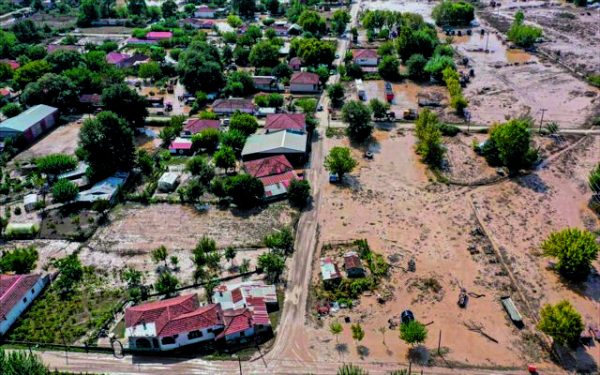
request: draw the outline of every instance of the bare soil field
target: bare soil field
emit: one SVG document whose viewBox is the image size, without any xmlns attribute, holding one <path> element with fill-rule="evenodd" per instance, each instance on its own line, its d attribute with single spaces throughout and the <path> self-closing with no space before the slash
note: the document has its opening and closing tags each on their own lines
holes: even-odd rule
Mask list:
<svg viewBox="0 0 600 375">
<path fill-rule="evenodd" d="M 390 104 L 390 110 L 396 113 L 396 117 L 401 117 L 405 109 L 413 109 L 418 110 L 418 101 L 420 97 L 433 99 L 443 105 L 447 105 L 448 101 L 448 95 L 447 90 L 444 86 L 434 85 L 420 85 L 408 80 L 398 83 L 392 83 L 392 89 L 394 93 L 394 98 Z M 383 80 L 370 80 L 364 81 L 364 85 L 366 94 L 366 102 L 375 98 L 387 103 Z"/>
<path fill-rule="evenodd" d="M 360 165 L 348 178 L 345 186 L 324 186 L 322 192 L 323 214 L 319 222 L 322 244 L 365 237 L 373 250 L 383 254 L 392 265 L 391 276 L 379 288 L 392 290 L 393 299 L 381 305 L 375 296 L 363 296 L 357 308 L 340 310 L 335 317 L 315 320 L 306 337 L 320 358 L 349 361 L 367 358 L 372 361 L 389 361 L 404 360 L 409 347 L 400 340 L 397 327 L 390 328 L 389 319 L 396 319 L 404 309 L 411 309 L 419 321 L 427 324 L 429 333 L 425 346 L 431 350 L 424 357 L 430 363 L 452 362 L 484 367 L 522 367 L 527 363 L 539 363 L 549 368 L 553 366 L 533 335 L 537 310 L 530 315 L 493 247 L 500 239 L 488 240 L 478 222 L 470 200 L 487 208 L 482 219 L 485 224 L 498 222 L 492 231 L 499 230 L 505 251 L 525 253 L 525 242 L 537 247 L 544 235 L 566 223 L 561 210 L 574 217 L 569 224 L 597 228 L 588 216 L 587 221 L 579 218 L 578 214 L 586 214 L 587 192 L 581 181 L 563 185 L 572 172 L 582 176 L 597 158 L 598 148 L 578 154 L 577 168 L 559 167 L 561 158 L 557 157 L 546 165 L 557 175 L 551 191 L 535 192 L 525 186 L 516 191 L 520 180 L 505 182 L 485 188 L 448 186 L 435 183 L 413 151 L 414 135 L 377 131 L 373 160 L 363 160 L 358 150 L 353 151 Z M 536 263 L 520 266 L 519 280 L 527 287 L 527 294 L 554 296 L 546 301 L 555 302 L 557 298 L 570 298 L 574 293 L 563 288 L 555 276 L 544 270 L 544 262 L 538 256 Z M 526 328 L 519 330 L 510 322 L 499 301 L 503 295 L 512 295 L 524 316 Z M 470 141 L 459 137 L 448 143 L 451 154 L 456 154 L 455 147 L 463 150 L 455 160 L 478 158 L 464 150 Z M 337 351 L 335 340 L 327 328 L 333 318 L 341 321 L 344 329 L 338 340 L 346 346 Z M 342 323 L 347 315 L 352 323 L 360 322 L 365 330 L 365 338 L 358 344 L 351 337 L 350 324 Z M 536 212 L 532 222 L 525 220 L 529 212 L 537 209 L 527 197 L 536 193 L 536 201 L 547 201 L 546 215 Z M 580 297 L 577 304 L 584 315 L 593 313 L 594 305 L 591 297 Z M 461 287 L 471 293 L 466 309 L 456 306 Z M 500 189 L 514 204 L 482 197 Z M 483 174 L 494 174 L 493 170 L 476 160 L 476 168 Z M 348 142 L 332 138 L 325 141 L 325 149 Z M 544 274 L 543 284 L 530 291 L 537 274 Z M 557 221 L 551 226 L 536 217 L 551 215 Z M 412 257 L 416 262 L 416 272 L 407 272 L 407 263 Z M 443 359 L 436 355 L 440 333 Z M 582 142 L 573 147 L 574 152 L 587 145 Z M 317 281 L 319 270 L 316 266 L 312 277 Z M 585 293 L 597 293 L 598 288 L 594 286 Z M 565 150 L 564 157 L 568 160 L 571 153 Z M 523 179 L 535 179 L 537 173 Z M 535 268 L 535 272 L 523 272 L 529 268 Z M 493 339 L 486 338 L 478 329 Z M 520 262 L 515 259 L 510 266 Z"/>
<path fill-rule="evenodd" d="M 211 208 L 207 213 L 199 213 L 194 208 L 180 205 L 160 204 L 148 205 L 150 206 L 132 205 L 126 205 L 119 208 L 111 214 L 110 224 L 99 229 L 91 239 L 90 246 L 95 249 L 108 249 L 115 252 L 124 253 L 146 253 L 163 244 L 169 249 L 192 249 L 200 238 L 205 235 L 211 237 L 216 241 L 219 248 L 230 246 L 252 246 L 260 244 L 265 235 L 275 228 L 290 224 L 292 220 L 293 210 L 284 204 L 273 204 L 262 210 L 247 212 L 241 212 Z"/>
<path fill-rule="evenodd" d="M 5 250 L 11 250 L 15 248 L 19 248 L 33 246 L 36 248 L 39 254 L 39 259 L 33 272 L 39 272 L 46 269 L 54 259 L 59 259 L 69 255 L 78 249 L 81 244 L 77 242 L 72 242 L 64 240 L 41 240 L 38 239 L 34 240 L 14 240 L 0 246 L 0 251 Z"/>
<path fill-rule="evenodd" d="M 82 124 L 74 121 L 58 127 L 54 129 L 44 137 L 38 141 L 29 148 L 19 154 L 13 159 L 13 164 L 15 161 L 24 162 L 29 161 L 30 159 L 54 153 L 60 153 L 73 155 L 78 145 L 79 138 L 79 134 Z"/>
</svg>

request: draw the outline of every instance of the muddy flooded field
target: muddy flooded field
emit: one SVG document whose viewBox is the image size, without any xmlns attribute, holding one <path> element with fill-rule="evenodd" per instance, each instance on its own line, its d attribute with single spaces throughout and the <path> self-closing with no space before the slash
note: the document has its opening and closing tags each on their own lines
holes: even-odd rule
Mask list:
<svg viewBox="0 0 600 375">
<path fill-rule="evenodd" d="M 391 277 L 380 285 L 379 290 L 389 290 L 394 298 L 382 305 L 376 295 L 364 296 L 353 310 L 342 309 L 332 317 L 313 321 L 314 337 L 311 342 L 326 359 L 350 361 L 365 358 L 374 361 L 404 360 L 409 347 L 400 340 L 397 327 L 389 324 L 403 310 L 410 309 L 421 322 L 427 324 L 429 334 L 425 344 L 431 362 L 446 361 L 477 366 L 499 366 L 521 368 L 527 363 L 539 363 L 545 368 L 554 368 L 534 336 L 537 310 L 530 314 L 518 293 L 519 287 L 512 282 L 492 244 L 501 240 L 485 236 L 481 224 L 502 227 L 501 247 L 508 253 L 520 252 L 519 257 L 509 258 L 509 266 L 514 267 L 522 284 L 528 286 L 525 298 L 531 293 L 542 303 L 555 302 L 561 298 L 571 298 L 575 295 L 544 269 L 544 260 L 530 249 L 539 247 L 539 241 L 552 230 L 568 224 L 598 229 L 597 220 L 592 223 L 586 204 L 589 193 L 580 179 L 596 159 L 589 141 L 573 142 L 573 154 L 565 152 L 564 161 L 577 156 L 577 169 L 572 171 L 563 167 L 563 158 L 555 156 L 540 173 L 545 182 L 547 171 L 555 175 L 546 190 L 534 191 L 534 182 L 527 188 L 521 180 L 507 181 L 485 188 L 440 185 L 436 183 L 414 153 L 414 137 L 410 134 L 403 135 L 393 131 L 376 133 L 373 160 L 363 160 L 357 149 L 353 151 L 360 162 L 357 170 L 350 175 L 346 186 L 325 186 L 322 190 L 325 215 L 320 221 L 322 243 L 366 238 L 373 250 L 383 254 L 392 266 Z M 468 151 L 471 140 L 479 137 L 459 137 L 445 140 L 456 164 L 472 159 L 478 173 L 464 175 L 470 178 L 493 175 L 496 171 Z M 333 319 L 343 322 L 347 315 L 352 323 L 360 322 L 366 331 L 365 338 L 359 343 L 352 341 L 350 324 L 343 323 L 344 331 L 338 339 L 346 348 L 337 352 L 335 340 L 326 328 Z M 505 295 L 511 295 L 525 315 L 525 328 L 519 330 L 509 321 L 499 301 Z M 598 289 L 594 280 L 586 290 L 593 295 L 577 297 L 577 305 L 586 316 L 594 312 L 594 294 Z M 523 221 L 535 207 L 531 202 L 548 202 L 531 224 Z M 461 287 L 471 294 L 465 310 L 456 305 Z M 326 148 L 346 143 L 339 139 L 326 139 Z M 417 263 L 415 272 L 408 272 L 407 263 L 412 258 Z M 571 207 L 565 219 L 559 213 L 566 206 Z M 442 358 L 436 354 L 440 334 Z M 544 222 L 551 213 L 557 222 Z M 572 172 L 579 178 L 567 184 Z M 314 281 L 319 279 L 317 266 L 313 274 Z M 518 227 L 517 235 L 511 234 L 511 227 Z M 537 173 L 525 179 L 537 180 Z M 535 272 L 524 272 L 529 268 L 535 268 Z"/>
<path fill-rule="evenodd" d="M 464 29 L 461 36 L 452 36 L 452 42 L 460 56 L 468 58 L 468 66 L 459 65 L 459 70 L 468 74 L 472 68 L 474 75 L 464 92 L 469 102 L 469 110 L 472 123 L 490 125 L 517 116 L 529 116 L 539 121 L 543 117 L 544 122 L 554 121 L 564 128 L 576 128 L 590 125 L 591 118 L 600 111 L 600 90 L 590 85 L 556 62 L 554 58 L 547 59 L 548 54 L 538 55 L 510 47 L 503 32 L 507 30 L 518 3 L 513 4 L 496 14 L 485 8 L 481 11 L 482 16 L 477 18 L 481 25 L 471 29 L 473 35 L 467 36 Z M 571 59 L 570 65 L 586 65 L 585 69 L 595 69 L 595 64 L 600 62 L 593 46 L 600 45 L 600 37 L 593 25 L 593 17 L 578 14 L 572 8 L 561 5 L 543 6 L 541 2 L 526 2 L 526 21 L 537 20 L 548 36 L 539 46 L 540 51 L 562 49 L 566 59 Z M 431 21 L 431 12 L 436 3 L 411 1 L 364 2 L 364 9 L 384 9 L 421 14 L 426 20 Z M 571 40 L 583 35 L 582 39 L 566 48 Z M 571 28 L 564 26 L 581 20 L 580 24 Z M 556 17 L 568 19 L 564 24 L 556 21 Z M 406 96 L 411 97 L 411 91 L 408 87 Z M 570 13 L 574 16 L 566 16 L 560 12 Z M 446 37 L 440 30 L 440 38 Z M 494 19 L 500 20 L 496 22 L 486 22 Z M 559 37 L 560 32 L 566 36 Z"/>
</svg>

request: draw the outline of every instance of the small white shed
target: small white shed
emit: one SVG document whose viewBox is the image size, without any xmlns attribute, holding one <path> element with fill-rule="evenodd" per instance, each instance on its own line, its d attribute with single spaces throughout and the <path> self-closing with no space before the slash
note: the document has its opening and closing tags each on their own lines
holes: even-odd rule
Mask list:
<svg viewBox="0 0 600 375">
<path fill-rule="evenodd" d="M 179 184 L 180 176 L 178 173 L 172 172 L 165 172 L 160 178 L 158 182 L 158 189 L 163 192 L 169 192 L 174 191 L 178 184 Z"/>
<path fill-rule="evenodd" d="M 38 194 L 33 193 L 24 196 L 23 201 L 24 207 L 27 212 L 31 211 L 35 209 L 36 205 L 39 200 L 39 198 Z"/>
</svg>

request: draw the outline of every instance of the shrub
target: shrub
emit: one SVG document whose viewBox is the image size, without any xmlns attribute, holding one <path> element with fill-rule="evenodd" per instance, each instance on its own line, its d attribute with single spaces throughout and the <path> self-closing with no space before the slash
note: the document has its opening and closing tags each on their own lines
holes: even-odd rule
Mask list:
<svg viewBox="0 0 600 375">
<path fill-rule="evenodd" d="M 546 304 L 540 312 L 540 320 L 537 326 L 539 330 L 549 335 L 558 345 L 565 345 L 576 346 L 579 341 L 581 333 L 584 329 L 584 325 L 581 316 L 568 301 L 562 301 L 554 305 Z"/>
<path fill-rule="evenodd" d="M 294 179 L 290 184 L 288 191 L 288 198 L 291 205 L 301 209 L 305 207 L 310 197 L 311 191 L 310 183 L 306 180 L 298 180 Z"/>
<path fill-rule="evenodd" d="M 420 81 L 424 81 L 429 79 L 429 73 L 425 71 L 425 67 L 427 64 L 427 59 L 423 55 L 419 54 L 414 54 L 408 59 L 406 63 L 408 71 L 409 77 L 415 80 Z"/>
<path fill-rule="evenodd" d="M 526 48 L 532 47 L 543 34 L 542 29 L 524 24 L 524 16 L 523 12 L 519 10 L 516 14 L 513 22 L 507 34 L 509 40 L 521 47 Z"/>
<path fill-rule="evenodd" d="M 454 125 L 447 124 L 441 123 L 443 124 L 439 124 L 439 129 L 442 135 L 451 137 L 456 136 L 459 132 L 460 134 L 460 128 Z"/>
<path fill-rule="evenodd" d="M 230 196 L 236 205 L 241 208 L 250 208 L 254 207 L 260 203 L 264 195 L 264 187 L 261 181 L 251 175 L 245 174 L 234 176 L 228 179 L 225 184 L 225 190 L 228 196 Z"/>
<path fill-rule="evenodd" d="M 77 159 L 73 156 L 62 154 L 51 154 L 35 159 L 35 163 L 37 167 L 39 172 L 46 174 L 55 175 L 74 169 L 77 165 Z"/>
<path fill-rule="evenodd" d="M 0 260 L 0 272 L 4 273 L 11 272 L 18 274 L 25 274 L 30 272 L 35 268 L 35 264 L 38 259 L 38 251 L 32 246 L 24 248 L 17 248 L 11 251 L 4 252 Z"/>
<path fill-rule="evenodd" d="M 589 272 L 592 263 L 597 257 L 600 249 L 593 234 L 587 231 L 574 228 L 568 228 L 558 232 L 552 233 L 542 244 L 542 248 L 546 256 L 556 257 L 558 261 L 556 268 L 559 273 L 569 279 L 578 280 L 585 279 Z"/>
<path fill-rule="evenodd" d="M 600 193 L 600 162 L 590 173 L 588 180 L 591 190 L 595 193 Z"/>
<path fill-rule="evenodd" d="M 68 180 L 64 179 L 60 179 L 53 185 L 52 193 L 54 201 L 63 203 L 71 201 L 76 198 L 79 191 L 78 187 L 72 182 Z"/>
<path fill-rule="evenodd" d="M 482 152 L 490 164 L 494 165 L 496 162 L 500 165 L 507 167 L 511 172 L 515 172 L 522 168 L 529 168 L 537 159 L 537 152 L 531 148 L 531 142 L 530 119 L 512 119 L 506 123 L 497 125 L 491 128 L 489 139 L 483 149 Z"/>
<path fill-rule="evenodd" d="M 421 323 L 415 320 L 413 320 L 406 323 L 402 323 L 400 326 L 400 338 L 407 343 L 411 345 L 422 343 L 426 340 L 427 336 L 427 328 Z"/>
<path fill-rule="evenodd" d="M 8 103 L 1 109 L 2 113 L 3 114 L 8 118 L 10 118 L 16 116 L 22 112 L 22 109 L 20 105 L 16 103 Z"/>
<path fill-rule="evenodd" d="M 454 69 L 455 65 L 453 59 L 447 56 L 433 56 L 427 63 L 424 68 L 424 71 L 428 73 L 435 79 L 439 81 L 443 79 L 443 71 L 449 67 Z"/>
<path fill-rule="evenodd" d="M 462 89 L 460 84 L 459 75 L 455 68 L 450 67 L 446 67 L 443 72 L 443 78 L 446 84 L 451 97 L 451 106 L 455 109 L 457 113 L 462 114 L 464 110 L 468 104 L 462 93 Z"/>
</svg>

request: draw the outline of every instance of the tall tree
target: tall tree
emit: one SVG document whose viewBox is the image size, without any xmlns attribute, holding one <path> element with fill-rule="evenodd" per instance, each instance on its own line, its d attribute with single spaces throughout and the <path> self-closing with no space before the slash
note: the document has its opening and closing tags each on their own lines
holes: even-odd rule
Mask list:
<svg viewBox="0 0 600 375">
<path fill-rule="evenodd" d="M 237 13 L 240 17 L 248 18 L 253 17 L 256 10 L 256 0 L 232 0 L 232 7 Z"/>
<path fill-rule="evenodd" d="M 146 13 L 148 8 L 146 3 L 145 0 L 128 0 L 127 3 L 127 8 L 130 15 L 144 16 Z"/>
<path fill-rule="evenodd" d="M 165 19 L 167 18 L 176 17 L 177 13 L 177 4 L 172 0 L 168 0 L 161 4 L 161 6 L 162 14 Z"/>
<path fill-rule="evenodd" d="M 342 109 L 342 118 L 344 122 L 349 123 L 346 131 L 348 136 L 354 141 L 361 142 L 367 139 L 371 135 L 373 128 L 371 124 L 371 118 L 372 114 L 370 108 L 362 102 L 356 101 L 348 101 Z"/>
<path fill-rule="evenodd" d="M 248 174 L 232 176 L 226 183 L 226 189 L 227 195 L 231 197 L 234 203 L 239 207 L 245 209 L 257 206 L 261 201 L 264 195 L 264 186 L 260 180 Z"/>
<path fill-rule="evenodd" d="M 124 119 L 133 127 L 141 127 L 145 125 L 145 119 L 148 114 L 147 108 L 147 102 L 145 98 L 141 96 L 134 90 L 130 88 L 122 82 L 121 84 L 116 84 L 106 88 L 102 94 L 102 102 L 105 110 L 113 112 Z"/>
<path fill-rule="evenodd" d="M 69 112 L 74 109 L 78 100 L 78 93 L 77 88 L 70 79 L 63 76 L 52 73 L 47 73 L 37 81 L 27 85 L 23 91 L 20 99 L 23 103 L 29 106 L 37 104 L 44 104 L 59 108 L 64 112 Z"/>
<path fill-rule="evenodd" d="M 101 112 L 93 119 L 89 119 L 85 121 L 80 132 L 80 153 L 90 166 L 90 173 L 93 179 L 99 179 L 109 176 L 119 170 L 130 170 L 134 163 L 135 157 L 135 148 L 133 140 L 133 133 L 131 129 L 125 121 L 112 112 Z"/>
<path fill-rule="evenodd" d="M 153 250 L 152 249 L 151 255 L 152 259 L 155 263 L 164 262 L 166 268 L 167 266 L 167 262 L 168 252 L 167 248 L 163 245 L 162 245 L 157 248 Z"/>
<path fill-rule="evenodd" d="M 93 21 L 97 20 L 100 16 L 100 10 L 97 1 L 93 0 L 82 0 L 79 6 L 79 13 L 77 21 L 77 26 L 85 27 L 90 26 Z"/>
<path fill-rule="evenodd" d="M 328 155 L 325 159 L 324 163 L 326 170 L 337 175 L 341 182 L 344 175 L 352 171 L 357 164 L 356 160 L 353 159 L 350 153 L 350 148 L 337 146 L 331 149 Z"/>
</svg>

